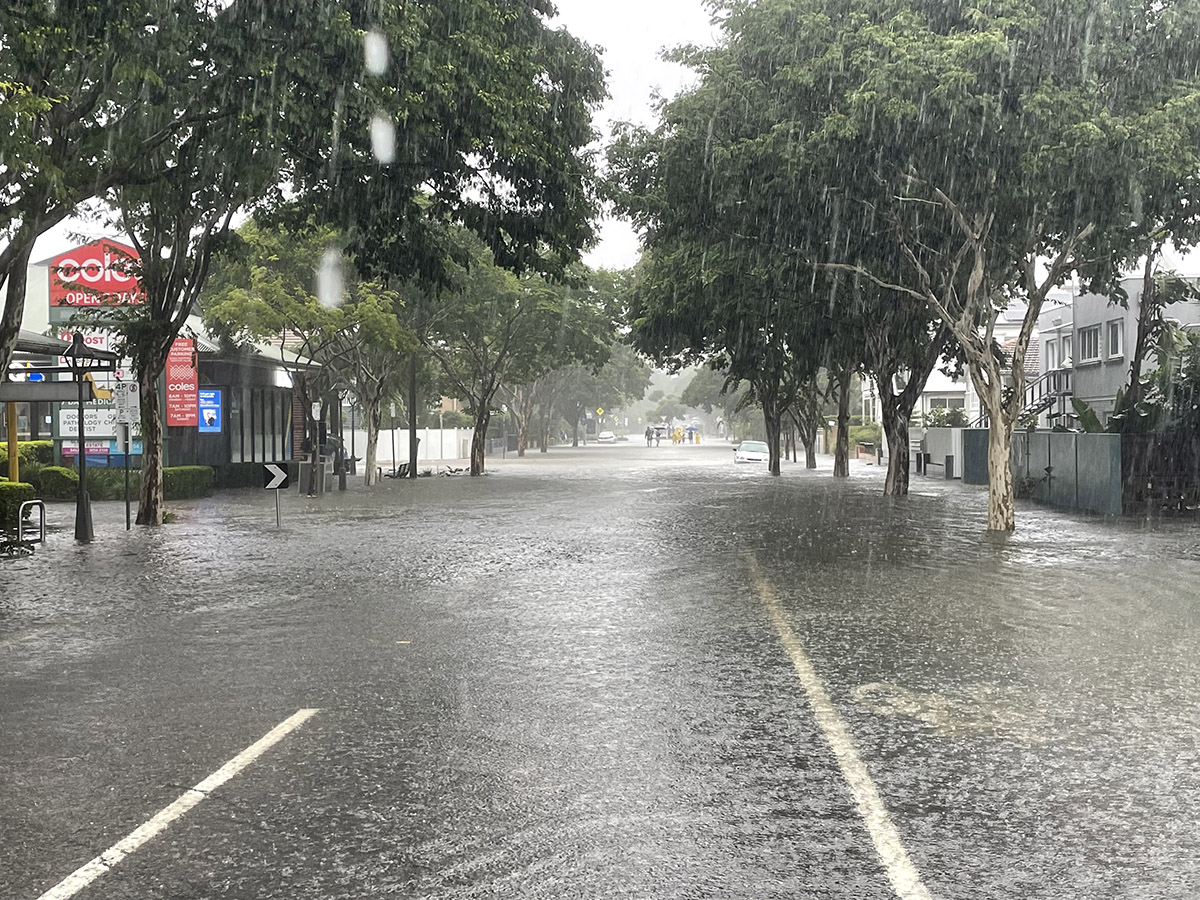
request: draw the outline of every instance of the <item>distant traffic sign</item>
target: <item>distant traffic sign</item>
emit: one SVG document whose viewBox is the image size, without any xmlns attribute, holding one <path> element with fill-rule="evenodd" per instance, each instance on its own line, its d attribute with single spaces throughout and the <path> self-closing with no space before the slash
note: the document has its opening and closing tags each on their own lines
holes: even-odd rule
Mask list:
<svg viewBox="0 0 1200 900">
<path fill-rule="evenodd" d="M 264 488 L 268 490 L 280 490 L 287 489 L 290 485 L 288 470 L 279 464 L 269 463 L 271 464 L 264 464 Z"/>
</svg>

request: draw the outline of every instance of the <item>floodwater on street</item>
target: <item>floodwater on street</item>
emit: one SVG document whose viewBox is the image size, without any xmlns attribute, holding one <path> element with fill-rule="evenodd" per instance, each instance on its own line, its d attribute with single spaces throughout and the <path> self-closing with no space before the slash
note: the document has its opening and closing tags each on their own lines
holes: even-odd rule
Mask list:
<svg viewBox="0 0 1200 900">
<path fill-rule="evenodd" d="M 95 504 L 96 543 L 75 545 L 71 504 L 50 506 L 54 534 L 34 556 L 0 563 L 0 898 L 36 900 L 302 708 L 320 710 L 145 843 L 72 895 L 79 898 L 772 898 L 1107 898 L 1191 900 L 1200 894 L 1200 531 L 1194 522 L 1087 519 L 1020 504 L 1015 535 L 987 535 L 983 490 L 915 477 L 909 498 L 883 498 L 882 471 L 856 462 L 848 481 L 789 462 L 776 480 L 760 465 L 734 466 L 728 443 L 648 448 L 636 441 L 489 461 L 490 475 L 423 478 L 312 498 L 284 495 L 280 529 L 268 491 L 233 491 L 170 506 L 179 518 L 160 529 L 125 532 L 123 504 Z M 891 828 L 917 881 L 903 884 L 877 840 L 881 822 Z M 856 759 L 882 807 L 873 811 L 851 785 Z"/>
</svg>

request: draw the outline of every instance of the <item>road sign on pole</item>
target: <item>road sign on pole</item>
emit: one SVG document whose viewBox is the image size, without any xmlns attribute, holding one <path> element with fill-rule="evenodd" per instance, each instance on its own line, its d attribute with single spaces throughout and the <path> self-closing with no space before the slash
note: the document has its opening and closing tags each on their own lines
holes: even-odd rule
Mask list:
<svg viewBox="0 0 1200 900">
<path fill-rule="evenodd" d="M 281 491 L 287 489 L 290 484 L 289 474 L 285 464 L 267 463 L 264 467 L 264 488 L 274 492 L 277 528 L 281 526 L 281 517 L 279 496 Z"/>
<path fill-rule="evenodd" d="M 287 489 L 290 485 L 288 470 L 282 465 L 274 463 L 264 464 L 264 488 L 268 490 L 278 490 Z"/>
<path fill-rule="evenodd" d="M 140 423 L 140 401 L 139 386 L 137 382 L 117 382 L 112 385 L 113 396 L 116 403 L 116 413 L 115 420 L 117 424 L 132 425 Z"/>
</svg>

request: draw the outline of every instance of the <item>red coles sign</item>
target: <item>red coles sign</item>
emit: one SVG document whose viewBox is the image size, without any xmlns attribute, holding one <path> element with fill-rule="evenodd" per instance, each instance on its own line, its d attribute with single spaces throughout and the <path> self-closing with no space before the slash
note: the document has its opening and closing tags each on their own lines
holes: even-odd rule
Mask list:
<svg viewBox="0 0 1200 900">
<path fill-rule="evenodd" d="M 91 306 L 135 304 L 143 302 L 143 295 L 135 272 L 139 257 L 134 249 L 111 240 L 102 239 L 91 244 L 68 251 L 53 258 L 50 263 L 49 302 L 51 306 Z"/>
</svg>

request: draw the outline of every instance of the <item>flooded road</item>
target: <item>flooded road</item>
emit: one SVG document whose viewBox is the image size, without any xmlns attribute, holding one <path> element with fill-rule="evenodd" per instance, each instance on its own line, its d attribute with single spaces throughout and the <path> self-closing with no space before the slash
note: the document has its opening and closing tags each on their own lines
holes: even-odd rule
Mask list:
<svg viewBox="0 0 1200 900">
<path fill-rule="evenodd" d="M 1193 898 L 1200 893 L 1200 587 L 1200 531 L 1193 524 L 1090 520 L 1022 506 L 1015 536 L 984 533 L 984 493 L 920 479 L 907 499 L 882 498 L 882 472 L 862 466 L 847 483 L 791 464 L 774 480 L 759 466 L 734 466 L 728 444 L 692 446 L 601 445 L 493 462 L 487 478 L 435 477 L 311 499 L 287 494 L 279 530 L 268 493 L 244 490 L 175 506 L 176 523 L 125 536 L 121 504 L 96 504 L 96 544 L 74 545 L 70 505 L 50 507 L 62 530 L 34 557 L 0 564 L 0 897 L 33 900 L 118 842 L 302 708 L 320 710 L 73 896 L 84 898 L 404 897 L 637 898 Z M 887 824 L 916 880 L 905 881 L 875 830 Z"/>
</svg>

